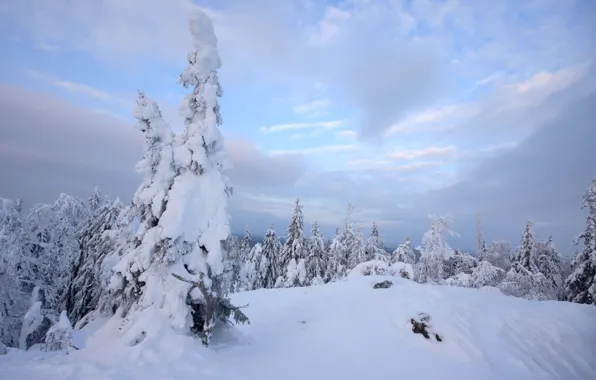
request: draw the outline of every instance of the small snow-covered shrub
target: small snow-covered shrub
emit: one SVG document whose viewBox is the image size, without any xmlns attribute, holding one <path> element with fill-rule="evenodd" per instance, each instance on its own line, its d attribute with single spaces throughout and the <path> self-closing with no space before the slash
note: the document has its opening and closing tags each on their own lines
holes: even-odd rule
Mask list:
<svg viewBox="0 0 596 380">
<path fill-rule="evenodd" d="M 502 283 L 498 286 L 502 293 L 512 296 L 532 300 L 557 300 L 557 295 L 550 283 L 542 273 L 532 273 L 517 263 L 515 263 L 511 270 L 507 273 L 505 278 Z"/>
<path fill-rule="evenodd" d="M 0 341 L 0 355 L 4 355 L 8 353 L 8 349 L 5 344 Z"/>
<path fill-rule="evenodd" d="M 472 282 L 471 275 L 462 272 L 445 280 L 445 284 L 450 286 L 467 287 L 474 287 Z"/>
<path fill-rule="evenodd" d="M 389 266 L 389 274 L 394 276 L 398 276 L 402 278 L 409 279 L 414 279 L 414 269 L 412 264 L 403 262 L 396 262 Z"/>
<path fill-rule="evenodd" d="M 57 323 L 50 328 L 46 334 L 45 341 L 45 351 L 58 351 L 65 350 L 70 348 L 74 348 L 72 337 L 72 326 L 70 320 L 68 319 L 66 311 L 62 311 L 60 315 L 58 323 Z"/>
<path fill-rule="evenodd" d="M 478 263 L 478 266 L 474 268 L 470 274 L 462 272 L 445 280 L 445 285 L 474 288 L 479 288 L 485 286 L 496 286 L 502 281 L 506 274 L 503 270 L 490 264 L 489 262 L 483 261 Z"/>
<path fill-rule="evenodd" d="M 376 275 L 390 275 L 389 265 L 386 262 L 378 260 L 369 260 L 371 261 L 364 262 L 357 265 L 349 272 L 348 277 L 354 277 Z"/>
</svg>

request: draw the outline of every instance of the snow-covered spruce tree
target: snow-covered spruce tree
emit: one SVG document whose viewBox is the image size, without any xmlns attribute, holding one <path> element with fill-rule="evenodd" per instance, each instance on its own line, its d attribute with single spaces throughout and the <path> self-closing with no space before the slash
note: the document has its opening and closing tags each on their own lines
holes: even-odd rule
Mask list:
<svg viewBox="0 0 596 380">
<path fill-rule="evenodd" d="M 430 215 L 431 227 L 423 236 L 422 242 L 423 250 L 420 258 L 415 268 L 417 281 L 421 283 L 431 282 L 440 283 L 444 277 L 444 261 L 452 257 L 454 252 L 444 238 L 446 232 L 453 234 L 451 228 L 453 221 L 449 216 L 437 217 Z"/>
<path fill-rule="evenodd" d="M 339 279 L 343 276 L 343 270 L 341 264 L 340 265 L 344 250 L 342 243 L 342 235 L 338 227 L 336 232 L 329 245 L 327 252 L 327 264 L 325 272 L 324 281 L 326 283 L 335 281 Z"/>
<path fill-rule="evenodd" d="M 476 214 L 476 257 L 480 260 L 485 260 L 486 258 L 485 259 L 486 250 L 483 250 L 483 246 L 486 247 L 485 241 L 483 237 L 482 230 L 481 214 L 478 211 Z"/>
<path fill-rule="evenodd" d="M 277 279 L 280 275 L 279 261 L 281 253 L 282 246 L 276 234 L 273 224 L 271 224 L 264 237 L 262 251 L 263 249 L 263 255 L 266 261 L 266 267 L 263 276 L 263 288 L 274 288 Z"/>
<path fill-rule="evenodd" d="M 221 65 L 211 19 L 202 11 L 197 9 L 191 16 L 190 28 L 194 43 L 194 51 L 188 54 L 188 66 L 181 75 L 179 81 L 185 88 L 192 88 L 192 93 L 185 96 L 181 109 L 186 127 L 173 149 L 169 148 L 170 131 L 164 123 L 161 134 L 154 128 L 153 121 L 157 121 L 157 107 L 140 106 L 137 110 L 146 116 L 146 151 L 151 158 L 151 136 L 156 136 L 159 142 L 153 151 L 159 158 L 153 166 L 148 159 L 141 163 L 145 178 L 135 197 L 135 204 L 149 212 L 149 217 L 140 211 L 141 222 L 134 246 L 118 265 L 113 284 L 121 287 L 126 295 L 122 310 L 125 317 L 125 333 L 132 344 L 137 344 L 159 327 L 151 316 L 168 319 L 171 326 L 180 331 L 199 335 L 205 345 L 209 344 L 216 322 L 226 320 L 233 312 L 235 321 L 244 322 L 249 321 L 242 312 L 231 304 L 222 285 L 225 267 L 222 243 L 230 233 L 226 199 L 233 193 L 224 170 L 228 168 L 221 132 L 218 127 L 222 122 L 217 98 L 223 94 L 216 74 Z"/>
<path fill-rule="evenodd" d="M 594 178 L 587 192 L 583 195 L 582 202 L 582 209 L 586 209 L 588 212 L 585 229 L 578 235 L 574 241 L 577 246 L 583 240 L 583 248 L 575 257 L 572 262 L 573 271 L 567 278 L 564 285 L 567 296 L 567 300 L 571 302 L 596 305 L 596 178 Z"/>
<path fill-rule="evenodd" d="M 307 270 L 307 282 L 311 285 L 318 285 L 324 283 L 325 271 L 327 266 L 325 249 L 324 248 L 324 240 L 318 223 L 316 220 L 312 226 L 312 235 L 309 239 L 308 244 L 308 251 L 306 268 Z"/>
<path fill-rule="evenodd" d="M 92 216 L 96 214 L 102 206 L 109 202 L 109 198 L 103 193 L 99 189 L 96 185 L 92 194 L 88 199 L 87 204 L 89 211 Z"/>
<path fill-rule="evenodd" d="M 53 204 L 41 204 L 33 207 L 27 217 L 28 230 L 30 231 L 31 244 L 28 252 L 31 277 L 26 280 L 30 283 L 26 291 L 30 292 L 34 286 L 39 286 L 45 295 L 46 307 L 54 310 L 58 314 L 64 303 L 74 264 L 78 257 L 79 247 L 76 237 L 76 233 L 87 221 L 90 215 L 86 203 L 76 198 L 66 194 L 60 194 L 59 198 Z"/>
<path fill-rule="evenodd" d="M 75 329 L 80 328 L 97 315 L 104 317 L 110 317 L 114 315 L 119 307 L 123 304 L 123 293 L 117 288 L 113 289 L 110 285 L 115 272 L 114 268 L 129 251 L 135 235 L 138 231 L 138 224 L 140 220 L 137 216 L 138 208 L 132 203 L 122 208 L 117 217 L 115 223 L 114 230 L 103 232 L 106 237 L 110 236 L 113 242 L 113 249 L 106 254 L 98 267 L 98 273 L 97 274 L 101 290 L 99 294 L 98 304 L 95 311 L 75 324 Z"/>
<path fill-rule="evenodd" d="M 362 225 L 360 225 L 354 236 L 353 244 L 351 249 L 347 267 L 351 269 L 355 268 L 359 264 L 369 260 L 366 254 L 366 248 L 364 240 L 363 231 Z"/>
<path fill-rule="evenodd" d="M 376 260 L 387 261 L 388 257 L 384 245 L 383 241 L 380 237 L 377 223 L 375 222 L 372 226 L 371 232 L 366 244 L 365 249 L 365 255 L 366 261 L 372 260 Z"/>
<path fill-rule="evenodd" d="M 22 318 L 28 307 L 29 296 L 25 291 L 28 287 L 24 280 L 34 275 L 26 272 L 31 268 L 28 264 L 29 256 L 27 250 L 28 246 L 27 241 L 28 237 L 24 218 L 21 212 L 20 202 L 0 198 L 0 342 L 12 347 L 18 347 L 19 332 L 21 328 Z"/>
<path fill-rule="evenodd" d="M 535 263 L 535 252 L 536 248 L 534 234 L 532 226 L 533 225 L 532 221 L 528 220 L 525 227 L 524 232 L 523 232 L 520 245 L 516 248 L 516 262 L 531 273 L 536 273 L 537 269 Z"/>
<path fill-rule="evenodd" d="M 259 289 L 264 287 L 264 275 L 267 269 L 267 263 L 266 259 L 263 254 L 262 244 L 257 242 L 252 248 L 249 254 L 249 258 L 246 264 L 246 290 L 254 290 Z"/>
<path fill-rule="evenodd" d="M 550 285 L 551 285 L 553 294 L 552 298 L 562 300 L 563 298 L 563 280 L 560 256 L 555 247 L 551 236 L 545 243 L 538 242 L 536 246 L 536 265 L 539 272 L 543 274 Z"/>
<path fill-rule="evenodd" d="M 247 225 L 245 228 L 245 233 L 240 243 L 240 254 L 241 260 L 245 261 L 245 263 L 248 259 L 252 246 L 252 235 Z"/>
<path fill-rule="evenodd" d="M 404 242 L 399 245 L 393 252 L 390 260 L 390 264 L 394 264 L 397 262 L 402 262 L 408 264 L 414 265 L 416 260 L 415 255 L 413 249 L 411 245 L 411 241 L 409 237 L 407 237 Z"/>
<path fill-rule="evenodd" d="M 282 273 L 282 279 L 278 281 L 277 286 L 291 287 L 307 285 L 305 261 L 306 251 L 304 234 L 303 233 L 303 221 L 302 206 L 298 197 L 295 202 L 294 211 L 287 229 L 285 242 L 282 248 L 280 266 Z"/>
<path fill-rule="evenodd" d="M 241 270 L 243 264 L 240 257 L 240 242 L 237 237 L 230 233 L 230 234 L 223 244 L 224 251 L 227 253 L 227 261 L 229 262 L 229 266 L 228 283 L 227 288 L 229 289 L 229 293 L 234 293 L 239 291 Z"/>
<path fill-rule="evenodd" d="M 353 268 L 351 264 L 356 263 L 359 250 L 356 246 L 357 242 L 353 224 L 351 218 L 354 208 L 351 202 L 348 206 L 344 229 L 341 235 L 341 244 L 343 251 L 339 258 L 337 270 L 337 274 L 339 277 L 343 277 Z M 357 258 L 354 258 L 355 254 Z"/>
<path fill-rule="evenodd" d="M 106 202 L 99 203 L 94 211 L 94 215 L 81 229 L 77 234 L 80 250 L 78 258 L 74 265 L 66 296 L 65 307 L 70 320 L 75 323 L 79 321 L 90 312 L 96 310 L 100 296 L 106 285 L 101 279 L 103 261 L 107 255 L 114 251 L 117 237 L 117 225 L 118 217 L 123 208 L 122 203 L 118 200 L 108 203 L 105 197 Z"/>
</svg>

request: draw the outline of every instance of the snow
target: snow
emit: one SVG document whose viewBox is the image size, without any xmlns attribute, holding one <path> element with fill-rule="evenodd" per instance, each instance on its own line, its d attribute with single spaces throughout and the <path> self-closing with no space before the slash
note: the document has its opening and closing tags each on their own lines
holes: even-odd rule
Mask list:
<svg viewBox="0 0 596 380">
<path fill-rule="evenodd" d="M 54 352 L 10 350 L 9 354 L 0 356 L 0 379 L 128 380 L 177 379 L 265 380 L 372 379 L 378 380 L 411 379 L 505 379 L 509 380 L 546 379 L 596 379 L 596 362 L 594 358 L 596 307 L 555 301 L 530 301 L 502 295 L 494 288 L 471 289 L 420 284 L 398 277 L 376 276 L 357 276 L 334 283 L 307 288 L 265 289 L 234 294 L 231 301 L 239 305 L 249 304 L 245 311 L 252 324 L 223 328 L 213 335 L 211 348 L 204 348 L 199 340 L 173 333 L 167 323 L 147 320 L 147 323 L 157 323 L 142 343 L 130 348 L 120 337 L 120 320 L 113 318 L 101 325 L 97 320 L 74 334 L 73 338 L 80 351 Z M 443 336 L 443 342 L 428 340 L 412 332 L 409 320 L 421 312 L 429 313 L 434 331 Z M 388 289 L 373 289 L 374 283 L 389 279 L 394 285 Z"/>
</svg>

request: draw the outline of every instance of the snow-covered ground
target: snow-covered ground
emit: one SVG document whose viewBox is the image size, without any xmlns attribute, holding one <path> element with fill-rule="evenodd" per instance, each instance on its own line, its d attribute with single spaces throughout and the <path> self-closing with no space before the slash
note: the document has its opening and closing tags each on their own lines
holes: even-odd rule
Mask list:
<svg viewBox="0 0 596 380">
<path fill-rule="evenodd" d="M 137 380 L 219 379 L 224 380 L 314 380 L 477 379 L 563 379 L 596 379 L 596 307 L 569 303 L 528 301 L 502 295 L 494 288 L 476 289 L 423 285 L 395 277 L 368 276 L 351 278 L 341 282 L 312 287 L 253 291 L 233 295 L 234 304 L 250 304 L 245 310 L 252 324 L 227 329 L 214 338 L 211 349 L 202 348 L 200 341 L 163 331 L 132 348 L 124 345 L 118 336 L 117 321 L 112 320 L 106 324 L 98 321 L 75 334 L 76 343 L 85 348 L 69 353 L 21 352 L 14 350 L 0 358 L 0 379 Z M 422 335 L 413 333 L 410 322 L 420 311 L 431 315 L 432 329 L 443 337 L 442 342 L 424 339 Z M 372 289 L 375 283 L 386 279 L 394 281 L 390 289 Z"/>
</svg>

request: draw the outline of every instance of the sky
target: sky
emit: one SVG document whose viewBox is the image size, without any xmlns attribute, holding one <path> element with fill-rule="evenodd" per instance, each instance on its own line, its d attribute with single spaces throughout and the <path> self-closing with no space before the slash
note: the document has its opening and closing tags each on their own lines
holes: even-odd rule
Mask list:
<svg viewBox="0 0 596 380">
<path fill-rule="evenodd" d="M 237 192 L 230 202 L 233 231 L 242 232 L 247 224 L 255 235 L 263 235 L 271 222 L 282 235 L 291 215 L 296 196 L 302 199 L 306 230 L 317 219 L 328 237 L 343 225 L 348 202 L 355 204 L 353 220 L 367 231 L 377 221 L 383 239 L 392 246 L 409 236 L 419 243 L 432 215 L 450 214 L 455 222 L 451 245 L 471 250 L 475 248 L 475 215 L 480 213 L 486 240 L 505 239 L 517 246 L 526 220 L 532 219 L 539 240 L 552 236 L 563 253 L 574 253 L 570 243 L 586 221 L 579 201 L 596 173 L 596 125 L 596 2 L 589 0 L 470 1 L 458 0 L 284 0 L 197 0 L 84 0 L 9 0 L 0 3 L 0 132 L 0 197 L 22 197 L 27 204 L 54 201 L 62 191 L 85 199 L 97 185 L 105 192 L 128 202 L 141 181 L 133 166 L 141 158 L 142 137 L 134 127 L 132 111 L 138 88 L 157 101 L 175 132 L 184 128 L 178 109 L 185 91 L 177 82 L 189 51 L 188 11 L 197 5 L 213 18 L 223 64 L 219 77 L 225 92 L 221 100 L 224 139 L 234 167 L 229 173 Z"/>
</svg>

